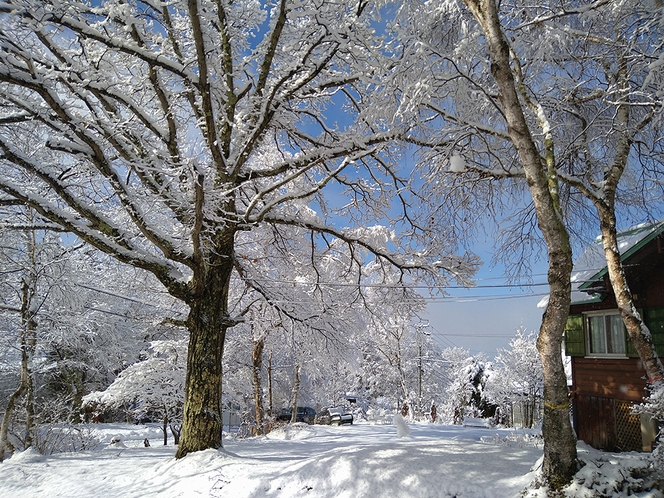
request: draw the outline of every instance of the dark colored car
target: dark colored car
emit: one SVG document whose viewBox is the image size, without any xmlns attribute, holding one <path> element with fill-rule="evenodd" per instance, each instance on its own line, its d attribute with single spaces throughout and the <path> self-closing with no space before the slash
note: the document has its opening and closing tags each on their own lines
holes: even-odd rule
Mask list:
<svg viewBox="0 0 664 498">
<path fill-rule="evenodd" d="M 313 424 L 316 415 L 316 411 L 310 407 L 298 407 L 296 415 L 296 422 L 304 422 L 308 424 Z M 292 417 L 292 408 L 283 408 L 277 418 L 279 420 L 286 421 L 290 421 Z"/>
</svg>

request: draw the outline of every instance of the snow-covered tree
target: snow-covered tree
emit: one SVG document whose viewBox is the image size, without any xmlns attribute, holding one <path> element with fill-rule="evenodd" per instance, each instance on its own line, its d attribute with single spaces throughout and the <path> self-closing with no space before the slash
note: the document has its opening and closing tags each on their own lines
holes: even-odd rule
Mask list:
<svg viewBox="0 0 664 498">
<path fill-rule="evenodd" d="M 184 388 L 186 365 L 186 340 L 158 340 L 151 342 L 145 359 L 132 364 L 120 373 L 110 386 L 103 391 L 94 391 L 83 398 L 84 404 L 94 410 L 103 410 L 103 408 L 126 408 L 137 420 L 154 416 L 161 420 L 165 446 L 167 444 L 169 424 L 177 445 L 178 444 L 184 399 Z"/>
<path fill-rule="evenodd" d="M 92 390 L 106 388 L 114 379 L 117 372 L 137 360 L 141 349 L 151 341 L 176 337 L 182 330 L 177 324 L 183 317 L 183 308 L 166 293 L 158 292 L 157 284 L 150 274 L 123 265 L 94 250 L 86 250 L 85 246 L 68 253 L 65 272 L 58 279 L 59 299 L 43 310 L 40 321 L 43 327 L 41 339 L 40 381 L 49 395 L 60 396 L 67 400 L 71 411 L 68 420 L 75 422 L 79 420 L 82 396 Z"/>
<path fill-rule="evenodd" d="M 251 358 L 254 398 L 256 429 L 258 435 L 263 434 L 265 429 L 264 415 L 263 390 L 261 374 L 263 369 L 263 354 L 266 341 L 270 333 L 281 324 L 277 316 L 271 320 L 268 314 L 272 310 L 265 306 L 256 306 L 256 311 L 251 310 L 249 313 L 249 324 L 251 328 L 251 334 L 250 334 L 252 345 Z"/>
<path fill-rule="evenodd" d="M 38 295 L 38 287 L 48 289 L 49 282 L 44 285 L 44 275 L 40 275 L 44 269 L 40 260 L 40 249 L 49 245 L 39 246 L 37 240 L 37 231 L 28 229 L 27 231 L 3 233 L 0 260 L 2 271 L 3 300 L 0 310 L 14 315 L 16 319 L 10 320 L 9 335 L 9 352 L 14 352 L 20 366 L 18 387 L 8 396 L 0 426 L 0 462 L 4 460 L 6 451 L 12 454 L 15 448 L 9 438 L 9 429 L 19 402 L 24 400 L 25 418 L 24 446 L 28 448 L 32 446 L 34 438 L 34 393 L 35 385 L 33 373 L 33 360 L 37 343 L 37 314 L 43 301 L 43 295 Z"/>
<path fill-rule="evenodd" d="M 513 245 L 514 250 L 504 251 L 520 260 L 516 267 L 523 269 L 523 251 L 533 240 L 529 233 L 539 233 L 547 247 L 550 298 L 539 333 L 538 346 L 543 365 L 545 402 L 543 432 L 545 443 L 542 476 L 554 490 L 568 483 L 577 467 L 575 438 L 568 415 L 569 400 L 561 352 L 563 334 L 570 303 L 572 259 L 570 234 L 566 222 L 562 156 L 569 150 L 569 140 L 558 141 L 558 132 L 564 124 L 559 111 L 568 106 L 570 91 L 558 94 L 558 79 L 567 77 L 563 46 L 572 38 L 587 39 L 587 29 L 603 7 L 614 10 L 616 3 L 595 2 L 579 8 L 573 1 L 556 5 L 486 0 L 464 0 L 460 2 L 407 2 L 394 26 L 404 69 L 393 72 L 401 89 L 402 115 L 410 115 L 418 131 L 411 140 L 422 147 L 425 167 L 429 173 L 427 187 L 443 199 L 451 192 L 459 202 L 453 218 L 462 223 L 476 218 L 463 215 L 479 208 L 483 214 L 499 216 L 507 206 L 509 214 L 519 213 L 509 221 L 526 219 L 517 232 L 526 243 Z M 595 73 L 573 75 L 568 81 L 589 79 L 591 87 Z M 443 173 L 456 180 L 440 180 Z M 524 189 L 531 194 L 524 203 Z M 577 56 L 592 55 L 590 50 Z M 604 60 L 598 55 L 599 67 Z"/>
<path fill-rule="evenodd" d="M 550 304 L 543 318 L 539 344 L 545 375 L 544 476 L 555 489 L 568 481 L 576 468 L 575 442 L 567 414 L 568 403 L 560 350 L 564 323 L 569 304 L 569 279 L 571 267 L 571 233 L 599 219 L 610 277 L 625 324 L 651 379 L 661 378 L 663 371 L 643 322 L 634 305 L 622 270 L 616 237 L 618 206 L 637 206 L 640 216 L 656 216 L 661 196 L 662 35 L 661 2 L 633 1 L 539 4 L 518 1 L 464 0 L 460 2 L 409 2 L 403 6 L 399 24 L 395 23 L 405 61 L 401 82 L 403 108 L 409 99 L 417 113 L 411 114 L 421 131 L 412 140 L 425 148 L 431 187 L 458 204 L 453 216 L 463 225 L 464 214 L 477 208 L 494 215 L 509 207 L 511 231 L 502 238 L 510 247 L 500 253 L 515 261 L 516 274 L 526 269 L 524 254 L 538 246 L 531 235 L 541 233 L 548 248 L 549 262 Z M 524 187 L 530 190 L 532 201 L 523 202 Z M 454 180 L 441 180 L 441 172 L 452 174 Z M 496 191 L 491 202 L 485 198 Z"/>
<path fill-rule="evenodd" d="M 359 311 L 363 330 L 357 340 L 362 353 L 361 372 L 362 384 L 372 399 L 383 398 L 393 409 L 405 403 L 408 407 L 410 417 L 416 416 L 415 409 L 419 405 L 417 384 L 418 380 L 417 370 L 421 351 L 422 339 L 419 329 L 413 325 L 418 312 L 424 308 L 422 297 L 412 288 L 401 289 L 394 285 L 401 277 L 396 273 L 380 273 L 375 274 L 376 279 L 368 290 Z"/>
<path fill-rule="evenodd" d="M 380 105 L 379 115 L 363 114 L 364 89 L 373 87 L 389 65 L 370 66 L 385 55 L 374 32 L 375 6 L 363 0 L 328 2 L 282 0 L 275 2 L 208 0 L 170 2 L 110 0 L 100 2 L 12 0 L 0 4 L 0 110 L 0 189 L 7 199 L 30 205 L 44 218 L 122 262 L 151 272 L 172 295 L 188 306 L 189 341 L 182 440 L 176 456 L 221 445 L 221 368 L 226 330 L 239 322 L 229 308 L 229 286 L 235 272 L 256 283 L 269 301 L 279 289 L 251 258 L 244 259 L 241 247 L 250 247 L 256 229 L 269 226 L 276 237 L 288 225 L 311 233 L 311 267 L 316 267 L 318 251 L 337 240 L 353 255 L 348 271 L 354 271 L 372 257 L 378 265 L 393 265 L 412 275 L 423 272 L 441 285 L 450 275 L 463 281 L 477 262 L 457 254 L 445 228 L 425 213 L 412 216 L 409 209 L 421 199 L 409 194 L 410 172 L 393 167 L 403 163 L 387 145 L 401 134 L 400 121 L 387 119 Z M 340 184 L 329 207 L 322 193 L 327 184 Z M 338 227 L 338 211 L 348 220 L 347 226 Z M 389 210 L 395 200 L 405 209 Z M 316 271 L 306 273 L 314 284 Z M 398 237 L 390 226 L 402 229 Z"/>
<path fill-rule="evenodd" d="M 30 429 L 39 425 L 81 421 L 81 397 L 92 389 L 105 387 L 115 378 L 115 373 L 134 361 L 140 349 L 150 338 L 151 333 L 167 334 L 167 327 L 158 323 L 166 317 L 177 318 L 177 307 L 173 308 L 173 300 L 161 298 L 153 293 L 149 301 L 141 298 L 154 282 L 134 270 L 120 267 L 118 263 L 80 245 L 64 244 L 58 233 L 43 230 L 32 220 L 15 216 L 12 222 L 2 226 L 0 259 L 2 295 L 0 310 L 3 332 L 0 338 L 2 364 L 20 380 L 19 388 L 10 395 L 1 426 L 4 437 L 20 435 L 20 448 L 37 441 L 42 448 L 45 442 L 38 440 L 39 432 Z M 22 424 L 28 424 L 27 436 L 18 428 Z"/>
<path fill-rule="evenodd" d="M 532 428 L 537 421 L 534 417 L 543 397 L 542 369 L 540 358 L 536 346 L 536 335 L 532 333 L 527 334 L 522 326 L 516 331 L 516 335 L 509 343 L 509 348 L 499 350 L 496 356 L 487 382 L 486 393 L 488 398 L 501 409 L 501 415 L 505 417 L 512 413 L 514 405 L 519 405 L 522 414 L 524 427 Z"/>
<path fill-rule="evenodd" d="M 634 407 L 634 412 L 644 414 L 652 418 L 658 422 L 659 431 L 658 436 L 658 443 L 653 452 L 653 458 L 660 469 L 664 464 L 664 380 L 659 380 L 652 383 L 649 387 L 649 394 L 645 402 Z"/>
<path fill-rule="evenodd" d="M 486 404 L 485 386 L 487 381 L 486 359 L 483 355 L 476 357 L 471 355 L 468 350 L 457 347 L 443 349 L 441 357 L 445 364 L 445 374 L 449 382 L 445 389 L 446 394 L 439 411 L 443 417 L 455 424 L 462 424 L 466 417 L 483 417 Z"/>
<path fill-rule="evenodd" d="M 662 177 L 664 173 L 660 160 L 662 149 L 660 138 L 662 129 L 662 68 L 651 62 L 659 58 L 664 34 L 660 20 L 652 17 L 651 2 L 619 2 L 610 6 L 599 6 L 586 15 L 578 14 L 579 21 L 584 23 L 584 33 L 571 33 L 566 37 L 559 64 L 569 76 L 557 78 L 557 101 L 567 101 L 568 105 L 560 107 L 557 121 L 566 124 L 558 127 L 556 140 L 567 144 L 559 161 L 559 175 L 571 188 L 581 193 L 595 207 L 607 264 L 607 271 L 619 310 L 632 343 L 642 361 L 649 380 L 664 377 L 664 367 L 655 350 L 650 333 L 635 305 L 622 264 L 618 240 L 618 208 L 637 205 L 639 221 L 645 216 L 656 217 L 656 208 L 652 204 L 661 198 L 661 191 L 646 188 L 648 183 Z M 579 75 L 595 75 L 583 79 Z M 645 215 L 643 205 L 649 206 Z"/>
</svg>

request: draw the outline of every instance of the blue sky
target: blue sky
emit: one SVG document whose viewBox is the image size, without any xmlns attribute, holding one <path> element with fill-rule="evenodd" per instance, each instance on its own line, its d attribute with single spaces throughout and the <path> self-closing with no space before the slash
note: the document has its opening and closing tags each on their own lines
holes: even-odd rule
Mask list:
<svg viewBox="0 0 664 498">
<path fill-rule="evenodd" d="M 477 287 L 468 289 L 449 289 L 450 297 L 429 299 L 427 311 L 421 318 L 429 320 L 433 335 L 442 347 L 459 346 L 469 350 L 473 355 L 483 351 L 491 358 L 495 355 L 497 348 L 507 348 L 511 338 L 515 336 L 516 329 L 521 326 L 525 327 L 526 333 L 533 332 L 538 333 L 544 309 L 536 306 L 548 294 L 547 275 L 547 262 L 545 254 L 538 261 L 530 263 L 532 284 L 521 287 L 509 286 L 503 274 L 504 267 L 491 267 L 488 263 L 491 259 L 494 249 L 489 242 L 478 242 L 473 249 L 482 259 L 484 264 L 476 275 Z M 659 218 L 661 206 L 650 204 L 651 213 L 642 213 L 642 219 L 636 220 L 619 216 L 619 230 L 623 230 L 633 225 L 648 221 L 648 214 Z M 578 258 L 583 250 L 592 240 L 575 242 L 574 259 Z"/>
<path fill-rule="evenodd" d="M 479 244 L 475 250 L 484 262 L 476 277 L 477 287 L 468 289 L 448 289 L 449 297 L 428 299 L 427 313 L 422 314 L 422 318 L 429 320 L 433 335 L 442 347 L 458 346 L 469 350 L 473 354 L 484 352 L 491 358 L 495 355 L 498 348 L 507 348 L 509 342 L 516 334 L 516 329 L 523 325 L 527 332 L 538 332 L 543 310 L 536 306 L 548 291 L 546 283 L 547 260 L 534 263 L 531 268 L 532 285 L 520 287 L 509 286 L 501 267 L 492 268 L 488 263 L 492 254 L 492 249 L 484 244 Z"/>
</svg>

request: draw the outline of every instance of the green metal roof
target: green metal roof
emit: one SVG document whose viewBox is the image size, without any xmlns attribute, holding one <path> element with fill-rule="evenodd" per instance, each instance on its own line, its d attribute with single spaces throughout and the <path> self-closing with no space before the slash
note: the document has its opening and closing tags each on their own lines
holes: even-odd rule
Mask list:
<svg viewBox="0 0 664 498">
<path fill-rule="evenodd" d="M 621 241 L 628 239 L 627 247 L 621 253 L 621 261 L 624 261 L 640 250 L 659 235 L 664 232 L 664 219 L 653 223 L 643 224 L 632 227 L 617 234 L 619 246 Z M 583 284 L 579 285 L 578 289 L 582 291 L 588 288 L 592 283 L 602 279 L 607 274 L 608 270 L 606 264 L 601 270 L 587 279 Z M 595 243 L 601 243 L 601 236 L 596 239 Z M 633 239 L 633 242 L 630 243 L 629 239 Z"/>
</svg>

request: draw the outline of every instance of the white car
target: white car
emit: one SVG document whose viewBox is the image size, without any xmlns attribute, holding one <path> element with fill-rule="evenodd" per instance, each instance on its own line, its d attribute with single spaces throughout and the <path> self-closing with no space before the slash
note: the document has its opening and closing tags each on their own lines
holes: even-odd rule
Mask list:
<svg viewBox="0 0 664 498">
<path fill-rule="evenodd" d="M 353 414 L 348 412 L 343 408 L 339 407 L 329 408 L 330 420 L 330 424 L 343 425 L 348 424 L 352 425 L 354 419 Z"/>
</svg>

